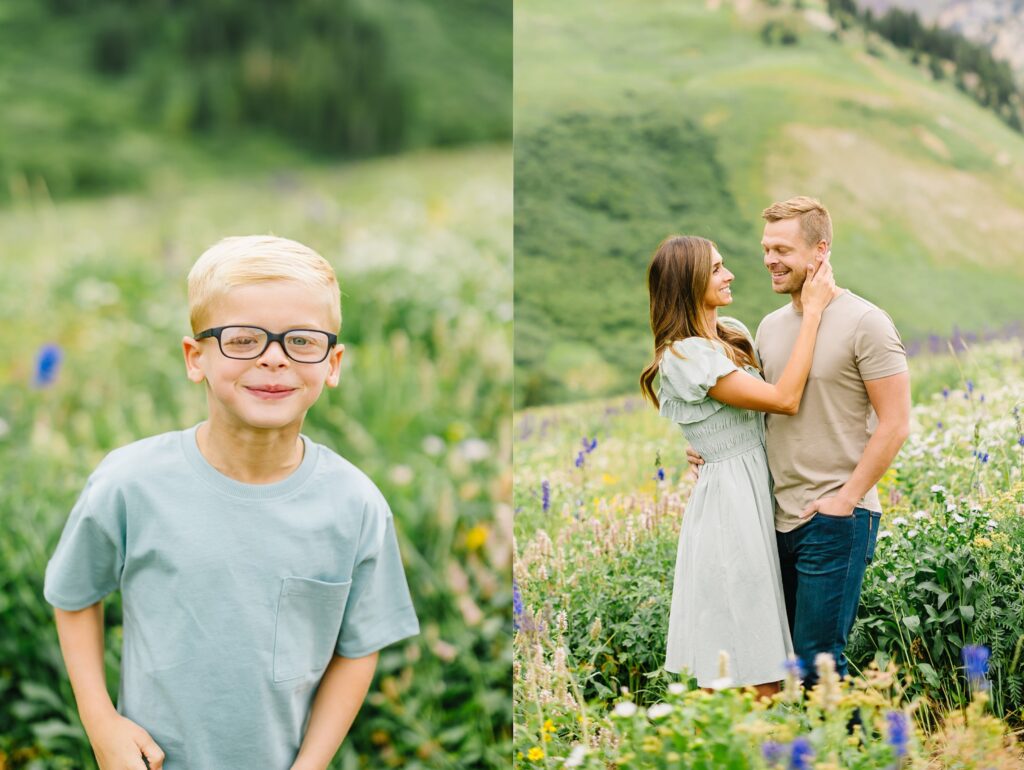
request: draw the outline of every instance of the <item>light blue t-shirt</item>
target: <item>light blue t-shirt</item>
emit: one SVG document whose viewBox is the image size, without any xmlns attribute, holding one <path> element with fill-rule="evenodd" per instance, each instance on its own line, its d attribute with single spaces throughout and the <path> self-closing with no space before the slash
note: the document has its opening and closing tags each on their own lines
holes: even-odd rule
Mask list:
<svg viewBox="0 0 1024 770">
<path fill-rule="evenodd" d="M 365 474 L 332 451 L 303 436 L 304 456 L 298 468 L 283 481 L 262 485 L 245 484 L 220 474 L 198 451 L 194 428 L 145 439 L 111 452 L 93 472 L 72 511 L 46 571 L 44 596 L 51 605 L 67 610 L 83 609 L 119 588 L 123 599 L 123 646 L 118 711 L 146 729 L 166 753 L 165 770 L 287 770 L 298 752 L 317 685 L 333 654 L 356 659 L 419 631 L 398 549 L 391 512 L 381 493 Z"/>
</svg>

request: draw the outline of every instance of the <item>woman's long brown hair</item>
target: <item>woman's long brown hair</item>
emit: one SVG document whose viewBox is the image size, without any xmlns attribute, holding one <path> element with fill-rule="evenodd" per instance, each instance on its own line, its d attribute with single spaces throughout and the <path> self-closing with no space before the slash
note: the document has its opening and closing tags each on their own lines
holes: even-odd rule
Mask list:
<svg viewBox="0 0 1024 770">
<path fill-rule="evenodd" d="M 756 365 L 752 343 L 737 329 L 718 323 L 715 329 L 710 328 L 705 310 L 704 298 L 711 276 L 714 244 L 707 239 L 695 236 L 670 236 L 661 243 L 653 255 L 648 271 L 648 285 L 650 300 L 650 324 L 654 339 L 654 359 L 641 373 L 640 382 L 643 395 L 657 407 L 660 403 L 652 385 L 663 356 L 673 342 L 691 337 L 701 337 L 725 343 L 725 352 L 737 366 Z"/>
</svg>

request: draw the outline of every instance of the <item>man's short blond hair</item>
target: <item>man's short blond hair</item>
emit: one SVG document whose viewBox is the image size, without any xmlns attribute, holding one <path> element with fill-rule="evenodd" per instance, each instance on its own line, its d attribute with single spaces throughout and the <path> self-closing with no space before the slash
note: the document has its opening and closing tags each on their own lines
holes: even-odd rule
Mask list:
<svg viewBox="0 0 1024 770">
<path fill-rule="evenodd" d="M 831 247 L 833 234 L 831 217 L 825 206 L 815 199 L 805 196 L 797 196 L 782 202 L 774 203 L 762 212 L 762 218 L 769 222 L 774 222 L 794 218 L 799 218 L 801 232 L 807 244 L 812 247 L 823 241 Z"/>
<path fill-rule="evenodd" d="M 197 260 L 188 275 L 188 296 L 191 326 L 194 334 L 201 331 L 213 303 L 231 288 L 270 281 L 289 280 L 323 292 L 330 305 L 333 330 L 340 330 L 341 318 L 340 291 L 336 275 L 330 263 L 314 250 L 296 241 L 270 235 L 251 235 L 224 238 L 206 250 Z"/>
</svg>

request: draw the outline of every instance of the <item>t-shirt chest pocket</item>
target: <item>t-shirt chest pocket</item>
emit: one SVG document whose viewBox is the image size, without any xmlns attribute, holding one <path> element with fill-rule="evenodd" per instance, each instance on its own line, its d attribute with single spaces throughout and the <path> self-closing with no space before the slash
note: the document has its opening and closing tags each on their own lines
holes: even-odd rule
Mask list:
<svg viewBox="0 0 1024 770">
<path fill-rule="evenodd" d="M 352 580 L 339 583 L 331 583 L 308 578 L 290 576 L 284 578 L 277 610 L 273 660 L 273 676 L 276 683 L 322 672 L 330 661 L 336 644 Z"/>
</svg>

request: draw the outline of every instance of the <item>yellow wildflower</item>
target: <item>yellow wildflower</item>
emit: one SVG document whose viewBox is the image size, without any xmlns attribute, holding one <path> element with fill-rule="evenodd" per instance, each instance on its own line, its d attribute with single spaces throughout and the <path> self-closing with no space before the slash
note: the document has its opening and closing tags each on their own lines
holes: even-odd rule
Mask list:
<svg viewBox="0 0 1024 770">
<path fill-rule="evenodd" d="M 531 761 L 538 761 L 545 756 L 544 751 L 539 747 L 532 747 L 527 754 L 527 758 Z"/>
<path fill-rule="evenodd" d="M 482 524 L 478 524 L 470 529 L 466 536 L 466 548 L 471 551 L 478 550 L 486 543 L 489 531 L 486 525 Z"/>
<path fill-rule="evenodd" d="M 551 719 L 550 718 L 545 720 L 543 727 L 543 730 L 546 732 L 552 733 L 556 732 L 556 728 Z"/>
</svg>

